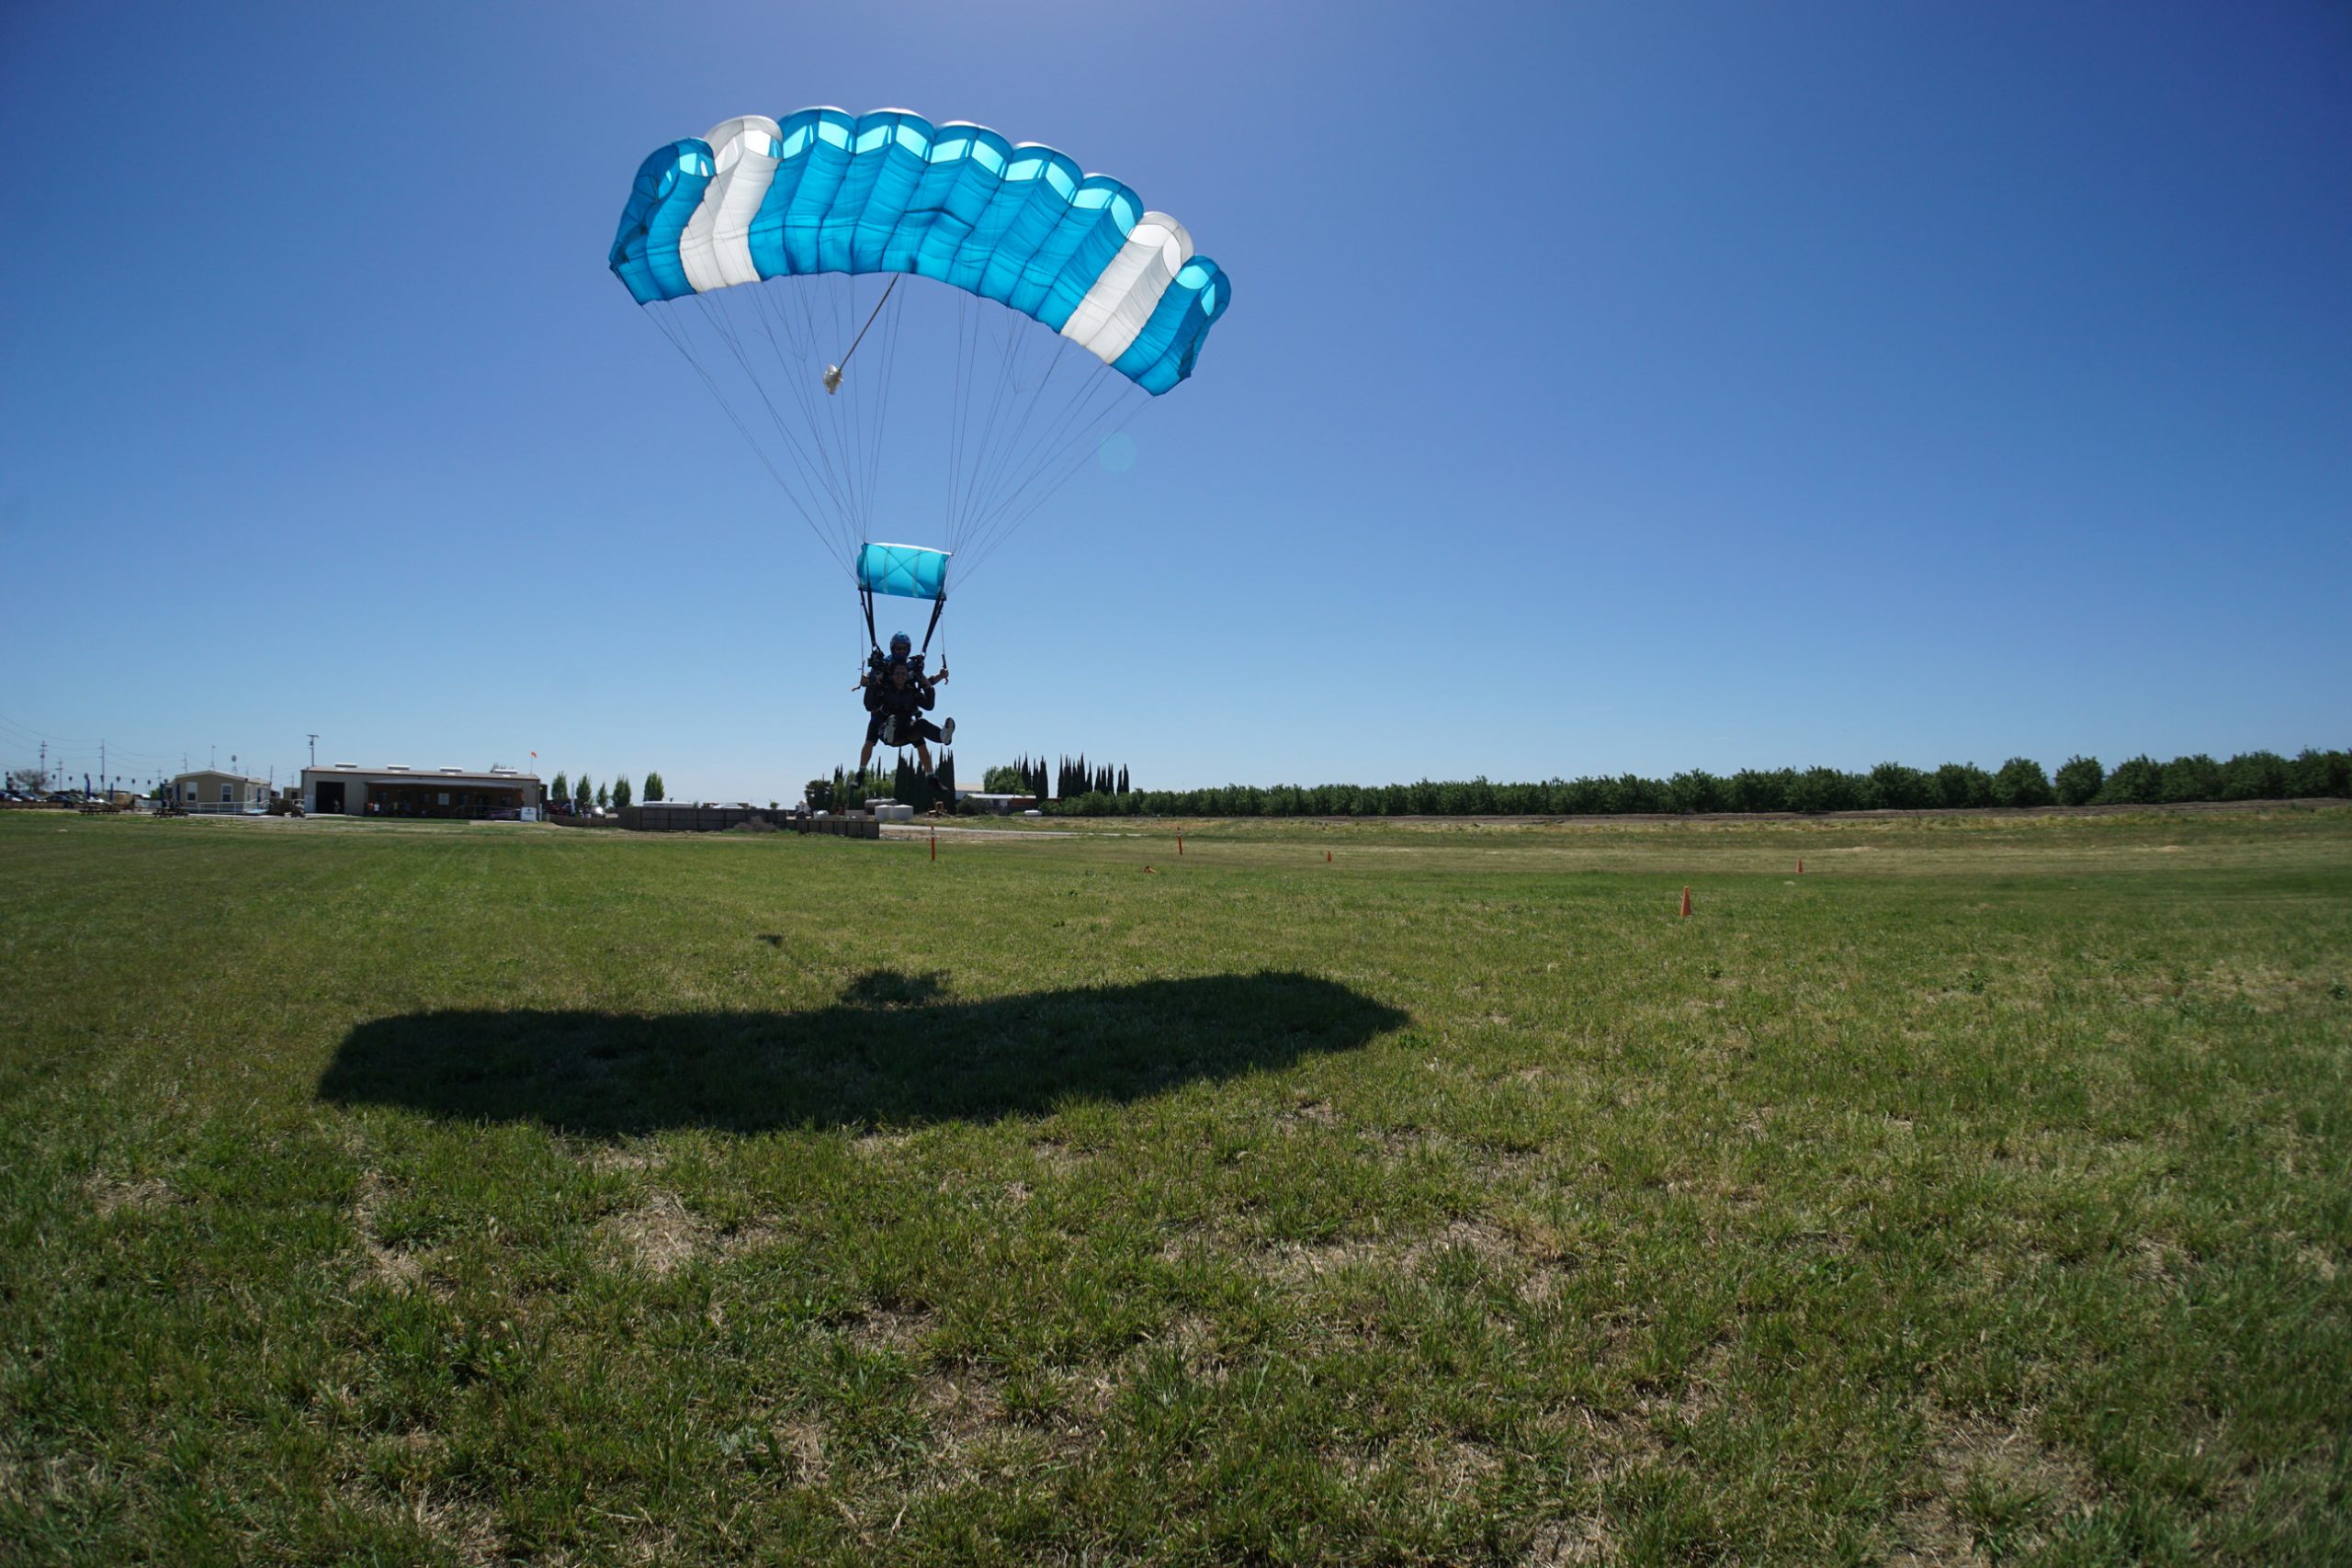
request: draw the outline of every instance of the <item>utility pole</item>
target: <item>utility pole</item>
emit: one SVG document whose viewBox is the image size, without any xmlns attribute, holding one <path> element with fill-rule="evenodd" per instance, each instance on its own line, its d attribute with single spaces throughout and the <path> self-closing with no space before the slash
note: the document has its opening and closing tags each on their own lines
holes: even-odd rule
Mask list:
<svg viewBox="0 0 2352 1568">
<path fill-rule="evenodd" d="M 99 780 L 101 793 L 107 793 L 109 788 L 107 777 L 107 742 L 103 737 L 101 742 L 101 764 Z"/>
<path fill-rule="evenodd" d="M 315 733 L 308 733 L 310 750 L 310 766 L 315 770 L 315 744 L 319 735 Z"/>
</svg>

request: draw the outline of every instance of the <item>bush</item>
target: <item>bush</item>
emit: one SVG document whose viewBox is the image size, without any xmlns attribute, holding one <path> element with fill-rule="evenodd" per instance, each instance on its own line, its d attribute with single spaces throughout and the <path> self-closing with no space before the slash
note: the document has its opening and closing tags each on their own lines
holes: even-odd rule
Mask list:
<svg viewBox="0 0 2352 1568">
<path fill-rule="evenodd" d="M 2162 783 L 2162 768 L 2143 753 L 2120 764 L 2108 777 L 2098 798 L 2100 804 L 2152 805 L 2158 799 Z"/>
<path fill-rule="evenodd" d="M 2075 755 L 2059 770 L 2055 783 L 2033 759 L 2011 758 L 1995 775 L 1971 763 L 1947 763 L 1930 773 L 1889 761 L 1860 775 L 1828 768 L 1741 771 L 1726 779 L 1695 769 L 1662 781 L 1632 774 L 1502 784 L 1483 778 L 1379 785 L 1228 785 L 1183 791 L 1079 791 L 1046 808 L 1072 816 L 1210 816 L 1589 815 L 1722 812 L 1825 812 L 1872 808 L 1910 810 L 2119 803 L 2145 804 L 2166 800 L 2267 798 L 2279 795 L 2352 796 L 2352 753 L 2306 750 L 2290 762 L 2271 752 L 2251 752 L 2221 765 L 2200 753 L 2161 765 L 2143 755 L 2105 774 L 2098 759 Z M 831 791 L 812 780 L 811 805 L 829 793 L 846 806 L 888 790 L 921 809 L 932 796 L 920 782 L 903 774 L 865 784 L 839 775 Z M 989 770 L 989 782 L 1021 788 L 1022 773 L 1016 768 Z M 953 755 L 942 753 L 942 784 L 952 784 Z"/>
<path fill-rule="evenodd" d="M 2054 781 L 2055 795 L 2060 804 L 2069 806 L 2087 805 L 2097 798 L 2104 784 L 2104 770 L 2097 759 L 2077 755 L 2069 759 L 2057 772 Z"/>
<path fill-rule="evenodd" d="M 1790 792 L 1788 810 L 1804 813 L 1814 813 L 1859 809 L 1861 796 L 1860 782 L 1857 776 L 1826 767 L 1815 767 L 1797 776 Z"/>
<path fill-rule="evenodd" d="M 2342 750 L 2320 751 L 2308 749 L 2300 753 L 2288 767 L 2288 784 L 2290 794 L 2296 798 L 2342 797 L 2352 794 L 2352 756 Z"/>
<path fill-rule="evenodd" d="M 2175 760 L 2164 766 L 2159 789 L 2159 799 L 2166 804 L 2213 800 L 2221 797 L 2222 772 L 2220 766 L 2207 754 L 2195 754 Z"/>
<path fill-rule="evenodd" d="M 1935 784 L 1924 772 L 1889 761 L 1875 767 L 1868 777 L 1870 804 L 1876 808 L 1911 810 L 1932 808 L 1937 804 Z"/>
<path fill-rule="evenodd" d="M 1975 764 L 1947 763 L 1936 770 L 1935 782 L 1938 807 L 1948 809 L 1978 808 L 1995 804 L 1994 779 Z"/>
<path fill-rule="evenodd" d="M 2055 797 L 2050 779 L 2041 764 L 2031 759 L 2013 758 L 2003 764 L 1994 777 L 1994 798 L 1996 805 L 2010 807 L 2035 807 L 2053 804 Z"/>
<path fill-rule="evenodd" d="M 1729 807 L 1729 793 L 1724 782 L 1703 771 L 1695 770 L 1675 775 L 1668 783 L 1665 792 L 1668 810 L 1688 814 L 1722 812 Z"/>
<path fill-rule="evenodd" d="M 2288 793 L 2290 765 L 2286 759 L 2273 752 L 2260 750 L 2233 757 L 2221 770 L 2221 798 L 2227 800 L 2269 799 L 2282 797 Z"/>
<path fill-rule="evenodd" d="M 1791 809 L 1789 802 L 1794 776 L 1787 770 L 1769 771 L 1743 770 L 1731 777 L 1728 786 L 1731 810 L 1742 812 L 1781 812 Z"/>
</svg>

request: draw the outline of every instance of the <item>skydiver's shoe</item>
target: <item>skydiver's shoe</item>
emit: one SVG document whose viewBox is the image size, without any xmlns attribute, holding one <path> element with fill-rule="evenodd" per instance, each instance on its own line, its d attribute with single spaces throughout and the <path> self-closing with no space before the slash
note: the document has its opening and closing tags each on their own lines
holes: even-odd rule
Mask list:
<svg viewBox="0 0 2352 1568">
<path fill-rule="evenodd" d="M 942 739 L 943 744 L 948 744 L 953 742 L 956 725 L 955 719 L 951 716 L 945 720 L 942 728 Z"/>
</svg>

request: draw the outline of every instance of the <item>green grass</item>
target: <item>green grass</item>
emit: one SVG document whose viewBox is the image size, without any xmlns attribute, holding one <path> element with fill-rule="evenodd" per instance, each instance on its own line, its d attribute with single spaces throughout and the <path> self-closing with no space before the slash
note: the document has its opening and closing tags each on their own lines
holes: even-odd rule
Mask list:
<svg viewBox="0 0 2352 1568">
<path fill-rule="evenodd" d="M 512 827 L 0 818 L 0 1562 L 2341 1562 L 2352 1559 L 2352 811 L 2236 817 L 1589 828 L 1195 823 L 1179 859 L 1169 826 L 1122 821 L 924 846 L 749 835 L 641 837 Z"/>
</svg>

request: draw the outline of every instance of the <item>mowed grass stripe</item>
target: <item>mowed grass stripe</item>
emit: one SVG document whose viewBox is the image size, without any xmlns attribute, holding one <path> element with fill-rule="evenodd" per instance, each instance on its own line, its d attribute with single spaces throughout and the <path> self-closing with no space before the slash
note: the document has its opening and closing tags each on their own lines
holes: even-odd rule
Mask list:
<svg viewBox="0 0 2352 1568">
<path fill-rule="evenodd" d="M 2347 1022 L 2352 1021 L 2352 813 L 2242 818 L 1564 829 L 1253 823 L 1169 832 L 1143 823 L 926 846 L 746 835 L 665 838 L 509 829 L 0 818 L 0 1540 L 27 1561 L 1579 1562 L 1766 1561 L 2333 1562 L 2347 1556 Z"/>
</svg>

